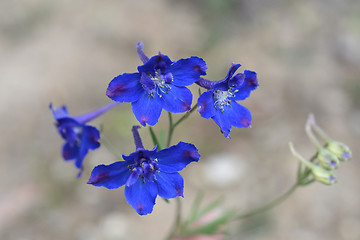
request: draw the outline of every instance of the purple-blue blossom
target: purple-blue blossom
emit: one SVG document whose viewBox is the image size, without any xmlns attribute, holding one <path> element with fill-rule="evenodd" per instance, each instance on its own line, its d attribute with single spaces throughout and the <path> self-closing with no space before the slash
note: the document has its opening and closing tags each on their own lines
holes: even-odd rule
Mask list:
<svg viewBox="0 0 360 240">
<path fill-rule="evenodd" d="M 252 118 L 249 110 L 245 107 L 237 103 L 238 100 L 243 100 L 248 97 L 249 97 L 250 93 L 258 87 L 257 76 L 255 72 L 246 70 L 242 73 L 235 74 L 236 70 L 242 65 L 233 63 L 230 68 L 226 77 L 220 81 L 210 81 L 202 78 L 195 83 L 209 90 L 203 93 L 202 93 L 198 100 L 199 112 L 201 116 L 207 119 L 211 117 L 220 128 L 225 137 L 230 138 L 230 134 L 232 127 L 245 128 L 250 126 Z"/>
<path fill-rule="evenodd" d="M 95 167 L 92 172 L 88 183 L 99 187 L 101 186 L 110 189 L 118 188 L 125 185 L 125 196 L 129 204 L 135 209 L 138 214 L 143 215 L 150 214 L 153 210 L 157 196 L 167 199 L 183 196 L 184 181 L 182 177 L 178 172 L 185 168 L 189 163 L 198 161 L 200 157 L 198 151 L 194 145 L 188 143 L 180 142 L 178 144 L 162 150 L 157 151 L 157 146 L 152 150 L 146 150 L 143 146 L 138 131 L 139 126 L 134 126 L 132 130 L 134 135 L 136 151 L 128 155 L 123 155 L 124 161 L 120 161 L 107 165 L 100 165 Z"/>
<path fill-rule="evenodd" d="M 75 167 L 80 170 L 78 177 L 80 177 L 83 169 L 83 161 L 87 154 L 89 150 L 94 150 L 100 147 L 99 138 L 100 140 L 100 133 L 95 127 L 84 124 L 94 119 L 107 111 L 118 104 L 115 103 L 111 103 L 92 112 L 79 116 L 73 117 L 69 115 L 66 106 L 63 106 L 59 108 L 53 108 L 52 104 L 49 105 L 49 109 L 50 108 L 56 121 L 56 127 L 58 132 L 65 141 L 65 142 L 62 148 L 62 155 L 64 160 L 68 161 L 73 160 Z"/>
<path fill-rule="evenodd" d="M 117 102 L 128 102 L 132 103 L 132 109 L 135 116 L 142 126 L 146 126 L 146 124 L 153 125 L 157 123 L 163 109 L 169 112 L 176 113 L 185 112 L 191 108 L 192 100 L 192 92 L 185 87 L 199 80 L 201 75 L 205 75 L 207 67 L 204 60 L 196 56 L 172 62 L 169 57 L 160 53 L 154 56 L 149 59 L 142 50 L 142 43 L 138 43 L 137 50 L 140 58 L 144 64 L 138 67 L 138 72 L 134 73 L 125 73 L 114 78 L 109 84 L 106 94 L 108 97 Z"/>
</svg>

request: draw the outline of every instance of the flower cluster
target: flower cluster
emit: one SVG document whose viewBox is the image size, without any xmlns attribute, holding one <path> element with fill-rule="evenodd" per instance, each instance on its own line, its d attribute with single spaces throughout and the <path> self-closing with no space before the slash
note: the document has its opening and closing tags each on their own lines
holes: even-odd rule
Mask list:
<svg viewBox="0 0 360 240">
<path fill-rule="evenodd" d="M 170 113 L 191 113 L 198 105 L 200 116 L 207 119 L 212 118 L 219 127 L 224 136 L 230 138 L 231 127 L 245 128 L 251 126 L 251 115 L 248 109 L 236 102 L 246 99 L 254 89 L 258 87 L 257 76 L 255 72 L 247 70 L 241 73 L 235 74 L 240 64 L 232 64 L 226 77 L 219 81 L 211 81 L 203 78 L 207 70 L 206 62 L 202 58 L 194 56 L 187 58 L 173 61 L 166 55 L 159 53 L 149 59 L 143 51 L 143 43 L 137 43 L 137 52 L 143 64 L 137 67 L 137 73 L 124 73 L 111 80 L 105 94 L 114 102 L 92 112 L 78 117 L 70 117 L 67 112 L 66 107 L 55 109 L 50 106 L 53 113 L 58 131 L 65 141 L 63 148 L 63 156 L 65 160 L 75 160 L 75 165 L 78 169 L 83 170 L 83 161 L 89 150 L 99 149 L 100 132 L 94 127 L 85 124 L 106 112 L 119 103 L 131 103 L 133 113 L 138 122 L 143 126 L 157 124 L 162 111 L 164 110 Z M 189 163 L 198 161 L 200 157 L 197 149 L 193 144 L 180 142 L 176 145 L 163 149 L 156 146 L 151 150 L 146 150 L 143 146 L 138 131 L 139 125 L 132 128 L 137 150 L 129 155 L 123 155 L 123 161 L 115 162 L 109 165 L 99 165 L 94 168 L 88 181 L 92 185 L 105 187 L 109 189 L 119 188 L 125 184 L 125 195 L 128 202 L 138 214 L 145 215 L 152 212 L 157 196 L 167 199 L 183 196 L 184 180 L 178 172 L 185 168 Z M 192 109 L 193 95 L 187 87 L 194 83 L 207 90 L 197 99 L 197 103 Z M 168 144 L 173 136 L 169 134 Z M 169 133 L 174 130 L 170 128 Z"/>
</svg>

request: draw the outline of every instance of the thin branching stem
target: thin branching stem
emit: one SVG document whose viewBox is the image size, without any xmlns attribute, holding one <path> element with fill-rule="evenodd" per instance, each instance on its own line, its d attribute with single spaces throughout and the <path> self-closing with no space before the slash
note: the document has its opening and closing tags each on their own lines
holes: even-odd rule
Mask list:
<svg viewBox="0 0 360 240">
<path fill-rule="evenodd" d="M 104 135 L 100 140 L 100 141 L 114 156 L 118 159 L 122 159 L 122 154 L 121 154 L 117 151 L 115 149 L 106 139 L 105 137 L 104 139 Z"/>
<path fill-rule="evenodd" d="M 235 215 L 233 219 L 234 220 L 238 220 L 246 218 L 263 212 L 267 211 L 272 208 L 283 202 L 285 200 L 296 190 L 299 185 L 296 183 L 284 194 L 278 198 L 267 204 L 263 206 L 250 211 L 239 215 Z"/>
<path fill-rule="evenodd" d="M 172 115 L 169 111 L 168 113 L 169 121 L 169 130 L 168 135 L 167 142 L 166 146 L 168 147 L 170 146 L 173 133 L 175 126 L 174 128 L 173 122 Z"/>
<path fill-rule="evenodd" d="M 168 113 L 169 121 L 169 129 L 166 147 L 170 147 L 171 142 L 173 134 L 175 128 L 192 113 L 196 109 L 198 105 L 196 104 L 179 119 L 174 123 L 173 120 L 172 115 L 169 111 Z M 181 231 L 181 217 L 182 207 L 181 200 L 178 196 L 176 199 L 176 210 L 175 221 L 171 231 L 166 239 L 169 240 L 173 237 L 180 231 Z"/>
</svg>

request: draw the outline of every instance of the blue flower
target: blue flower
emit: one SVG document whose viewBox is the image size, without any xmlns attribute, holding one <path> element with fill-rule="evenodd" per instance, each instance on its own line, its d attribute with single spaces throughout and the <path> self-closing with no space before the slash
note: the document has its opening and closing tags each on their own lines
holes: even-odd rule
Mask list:
<svg viewBox="0 0 360 240">
<path fill-rule="evenodd" d="M 83 161 L 89 150 L 93 150 L 98 149 L 100 145 L 99 141 L 100 137 L 100 133 L 95 127 L 87 125 L 85 123 L 99 116 L 107 111 L 113 107 L 118 104 L 111 103 L 101 108 L 84 115 L 75 117 L 71 117 L 68 113 L 66 106 L 62 106 L 61 108 L 53 108 L 51 103 L 49 107 L 52 111 L 54 117 L 56 121 L 56 126 L 59 133 L 65 142 L 62 148 L 62 154 L 63 158 L 67 161 L 74 160 L 74 164 L 76 168 L 80 169 L 78 177 L 80 177 L 83 169 Z"/>
<path fill-rule="evenodd" d="M 108 97 L 117 102 L 131 102 L 133 112 L 139 122 L 144 126 L 147 124 L 154 125 L 157 123 L 163 109 L 169 112 L 176 113 L 185 112 L 191 108 L 192 100 L 192 96 L 191 91 L 185 87 L 199 80 L 201 75 L 205 75 L 207 67 L 205 61 L 198 57 L 192 57 L 172 62 L 169 57 L 160 53 L 148 59 L 142 51 L 142 44 L 138 44 L 137 48 L 140 58 L 145 63 L 138 67 L 138 73 L 125 73 L 116 77 L 110 82 L 106 93 Z"/>
<path fill-rule="evenodd" d="M 252 71 L 246 70 L 242 73 L 239 73 L 233 76 L 236 71 L 241 65 L 239 64 L 232 64 L 225 79 L 217 82 L 213 82 L 203 79 L 202 79 L 196 83 L 202 86 L 208 88 L 209 90 L 203 93 L 198 99 L 199 111 L 202 117 L 207 119 L 211 117 L 220 128 L 225 137 L 230 138 L 230 134 L 232 126 L 240 128 L 245 128 L 251 126 L 251 115 L 249 110 L 245 107 L 237 103 L 238 100 L 243 100 L 249 96 L 252 90 L 256 89 L 258 85 L 256 73 Z"/>
<path fill-rule="evenodd" d="M 129 155 L 123 155 L 124 161 L 120 161 L 107 165 L 100 165 L 94 168 L 88 183 L 98 187 L 102 186 L 111 189 L 117 188 L 125 185 L 125 195 L 128 202 L 136 211 L 139 215 L 145 215 L 152 212 L 157 196 L 168 199 L 183 195 L 184 182 L 182 177 L 178 172 L 185 168 L 188 164 L 194 161 L 198 161 L 200 157 L 198 151 L 194 145 L 188 143 L 180 142 L 174 146 L 158 151 L 156 146 L 153 150 L 145 150 L 136 138 L 134 132 L 135 141 L 137 146 L 137 150 Z"/>
</svg>

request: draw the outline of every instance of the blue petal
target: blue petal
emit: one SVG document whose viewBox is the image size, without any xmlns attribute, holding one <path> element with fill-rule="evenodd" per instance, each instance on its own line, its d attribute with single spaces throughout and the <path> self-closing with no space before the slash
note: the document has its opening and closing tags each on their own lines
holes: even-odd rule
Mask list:
<svg viewBox="0 0 360 240">
<path fill-rule="evenodd" d="M 158 193 L 160 197 L 168 199 L 177 197 L 178 196 L 183 196 L 184 181 L 182 177 L 179 173 L 168 173 L 160 172 L 156 174 L 156 181 L 158 189 Z"/>
<path fill-rule="evenodd" d="M 131 169 L 131 173 L 129 177 L 126 182 L 126 186 L 130 186 L 136 183 L 136 182 L 139 178 L 139 177 L 142 172 L 142 168 L 141 167 L 138 167 Z"/>
<path fill-rule="evenodd" d="M 214 106 L 213 94 L 213 90 L 209 90 L 209 91 L 202 93 L 199 98 L 198 101 L 199 110 L 198 110 L 202 117 L 206 118 L 207 119 L 215 115 L 216 110 Z"/>
<path fill-rule="evenodd" d="M 155 153 L 157 150 L 157 146 L 155 146 L 153 150 L 149 150 L 141 149 L 134 152 L 129 155 L 127 155 L 123 154 L 122 156 L 124 160 L 130 163 L 131 162 L 140 163 L 141 158 L 152 158 L 152 157 Z"/>
<path fill-rule="evenodd" d="M 52 112 L 54 117 L 56 120 L 62 118 L 69 117 L 68 110 L 67 112 L 67 108 L 64 104 L 62 107 L 58 108 L 53 108 L 52 103 L 49 104 L 49 108 L 50 108 Z"/>
<path fill-rule="evenodd" d="M 192 144 L 181 142 L 180 141 L 177 145 L 164 149 L 155 153 L 153 158 L 157 158 L 160 171 L 163 172 L 172 173 L 177 172 L 183 169 L 190 163 L 194 161 L 196 162 L 199 160 L 200 156 L 196 147 Z"/>
<path fill-rule="evenodd" d="M 154 160 L 153 162 L 149 163 L 144 162 L 143 171 L 143 177 L 147 179 L 149 182 L 153 182 L 154 180 L 154 175 L 159 169 L 157 164 Z"/>
<path fill-rule="evenodd" d="M 83 145 L 92 150 L 96 149 L 100 147 L 99 138 L 100 140 L 100 133 L 95 127 L 87 125 L 86 124 L 83 128 L 82 137 L 82 145 Z"/>
<path fill-rule="evenodd" d="M 60 133 L 66 141 L 67 142 L 72 145 L 74 145 L 78 144 L 79 139 L 77 131 L 81 132 L 83 131 L 83 127 L 81 126 L 78 127 L 71 127 L 63 128 L 61 133 Z"/>
<path fill-rule="evenodd" d="M 139 98 L 144 91 L 144 90 L 141 85 L 140 80 L 140 74 L 138 73 L 125 73 L 116 77 L 110 82 L 108 87 L 107 90 L 106 95 L 113 100 L 119 102 L 133 102 L 139 99 Z"/>
<path fill-rule="evenodd" d="M 80 145 L 79 151 L 74 163 L 75 167 L 81 170 L 83 169 L 83 161 L 88 152 L 89 149 L 85 147 L 81 146 Z"/>
<path fill-rule="evenodd" d="M 228 109 L 230 110 L 226 112 L 225 115 L 229 120 L 232 126 L 234 126 L 240 128 L 246 128 L 251 126 L 251 121 L 252 119 L 250 111 L 245 107 L 241 105 L 234 101 L 232 101 L 231 104 L 231 108 Z"/>
<path fill-rule="evenodd" d="M 124 161 L 119 161 L 108 165 L 99 165 L 94 168 L 89 179 L 87 183 L 96 186 L 101 187 L 99 186 L 105 187 L 109 189 L 112 189 L 117 188 L 125 184 L 131 173 L 128 168 L 128 163 Z"/>
<path fill-rule="evenodd" d="M 221 110 L 216 111 L 216 113 L 213 119 L 219 126 L 224 136 L 230 138 L 230 134 L 232 126 L 234 126 L 240 128 L 245 128 L 250 126 L 251 124 L 251 114 L 249 110 L 245 107 L 241 105 L 234 101 L 231 101 L 231 106 L 227 106 L 225 107 L 223 112 L 219 111 Z"/>
<path fill-rule="evenodd" d="M 237 88 L 238 88 L 243 85 L 245 78 L 245 74 L 243 73 L 239 73 L 237 74 L 233 77 L 231 79 L 228 83 L 228 87 Z"/>
<path fill-rule="evenodd" d="M 100 143 L 98 141 L 100 137 L 100 133 L 99 132 L 95 127 L 89 126 L 84 126 L 81 137 L 79 150 L 78 155 L 75 161 L 75 166 L 80 169 L 83 169 L 83 161 L 89 150 L 89 149 L 94 150 L 100 147 Z"/>
<path fill-rule="evenodd" d="M 229 69 L 229 70 L 224 80 L 230 80 L 230 79 L 237 70 L 241 65 L 242 64 L 236 64 L 232 63 L 230 68 Z"/>
<path fill-rule="evenodd" d="M 138 67 L 138 71 L 141 73 L 151 74 L 153 77 L 155 74 L 155 72 L 156 70 L 160 70 L 160 72 L 164 73 L 167 69 L 172 63 L 172 62 L 168 56 L 160 53 L 159 54 L 150 58 L 145 64 Z"/>
<path fill-rule="evenodd" d="M 206 75 L 207 65 L 206 67 L 206 62 L 202 59 L 198 57 L 193 57 L 185 59 L 181 59 L 172 64 L 168 70 L 168 71 L 172 73 L 173 77 L 173 82 L 171 83 L 177 86 L 187 86 L 193 84 L 194 82 L 199 80 L 201 75 Z"/>
<path fill-rule="evenodd" d="M 77 158 L 79 151 L 79 146 L 77 145 L 73 145 L 67 142 L 63 145 L 62 151 L 62 155 L 65 161 L 71 160 Z"/>
<path fill-rule="evenodd" d="M 232 63 L 230 68 L 225 78 L 217 83 L 213 88 L 215 90 L 227 91 L 229 88 L 233 83 L 233 81 L 231 81 L 235 78 L 232 78 L 233 75 L 236 71 L 241 65 L 240 64 L 236 64 Z"/>
<path fill-rule="evenodd" d="M 132 103 L 132 109 L 138 121 L 144 126 L 146 126 L 146 124 L 152 125 L 152 126 L 156 124 L 161 114 L 162 108 L 161 100 L 157 94 L 153 94 L 153 97 L 151 96 L 146 92 L 144 92 L 140 99 L 135 102 Z"/>
<path fill-rule="evenodd" d="M 136 211 L 139 215 L 145 215 L 151 213 L 155 204 L 155 202 L 158 192 L 157 186 L 155 182 L 149 182 L 145 179 L 139 178 L 137 182 L 134 184 L 128 187 L 127 185 L 125 188 L 125 194 L 127 201 Z"/>
<path fill-rule="evenodd" d="M 138 153 L 136 152 L 134 152 L 129 155 L 122 154 L 123 159 L 128 162 L 130 162 L 128 163 L 135 161 L 133 160 L 137 157 Z"/>
<path fill-rule="evenodd" d="M 166 111 L 174 113 L 186 112 L 184 111 L 190 110 L 192 102 L 192 94 L 190 90 L 185 87 L 178 87 L 173 85 L 169 85 L 171 86 L 167 93 L 163 93 L 161 98 L 163 107 Z"/>
<path fill-rule="evenodd" d="M 65 118 L 61 118 L 57 120 L 57 126 L 59 134 L 63 137 L 62 138 L 69 142 L 73 144 L 77 141 L 77 135 L 76 131 L 82 131 L 82 129 L 83 125 L 79 123 L 75 120 L 73 118 L 67 117 Z"/>
<path fill-rule="evenodd" d="M 151 79 L 146 73 L 142 72 L 141 75 L 140 82 L 145 90 L 153 90 L 155 87 L 155 83 Z"/>
<path fill-rule="evenodd" d="M 257 76 L 256 72 L 245 70 L 244 73 L 245 77 L 243 83 L 236 89 L 239 90 L 235 93 L 235 97 L 232 97 L 228 99 L 235 100 L 243 100 L 250 96 L 251 91 L 255 90 L 259 85 L 258 86 Z"/>
<path fill-rule="evenodd" d="M 224 113 L 230 107 L 225 107 L 224 112 L 220 111 L 222 110 L 217 110 L 215 114 L 212 118 L 219 127 L 220 127 L 221 131 L 225 137 L 230 138 L 230 134 L 232 126 L 231 125 L 229 121 L 225 116 Z"/>
</svg>

